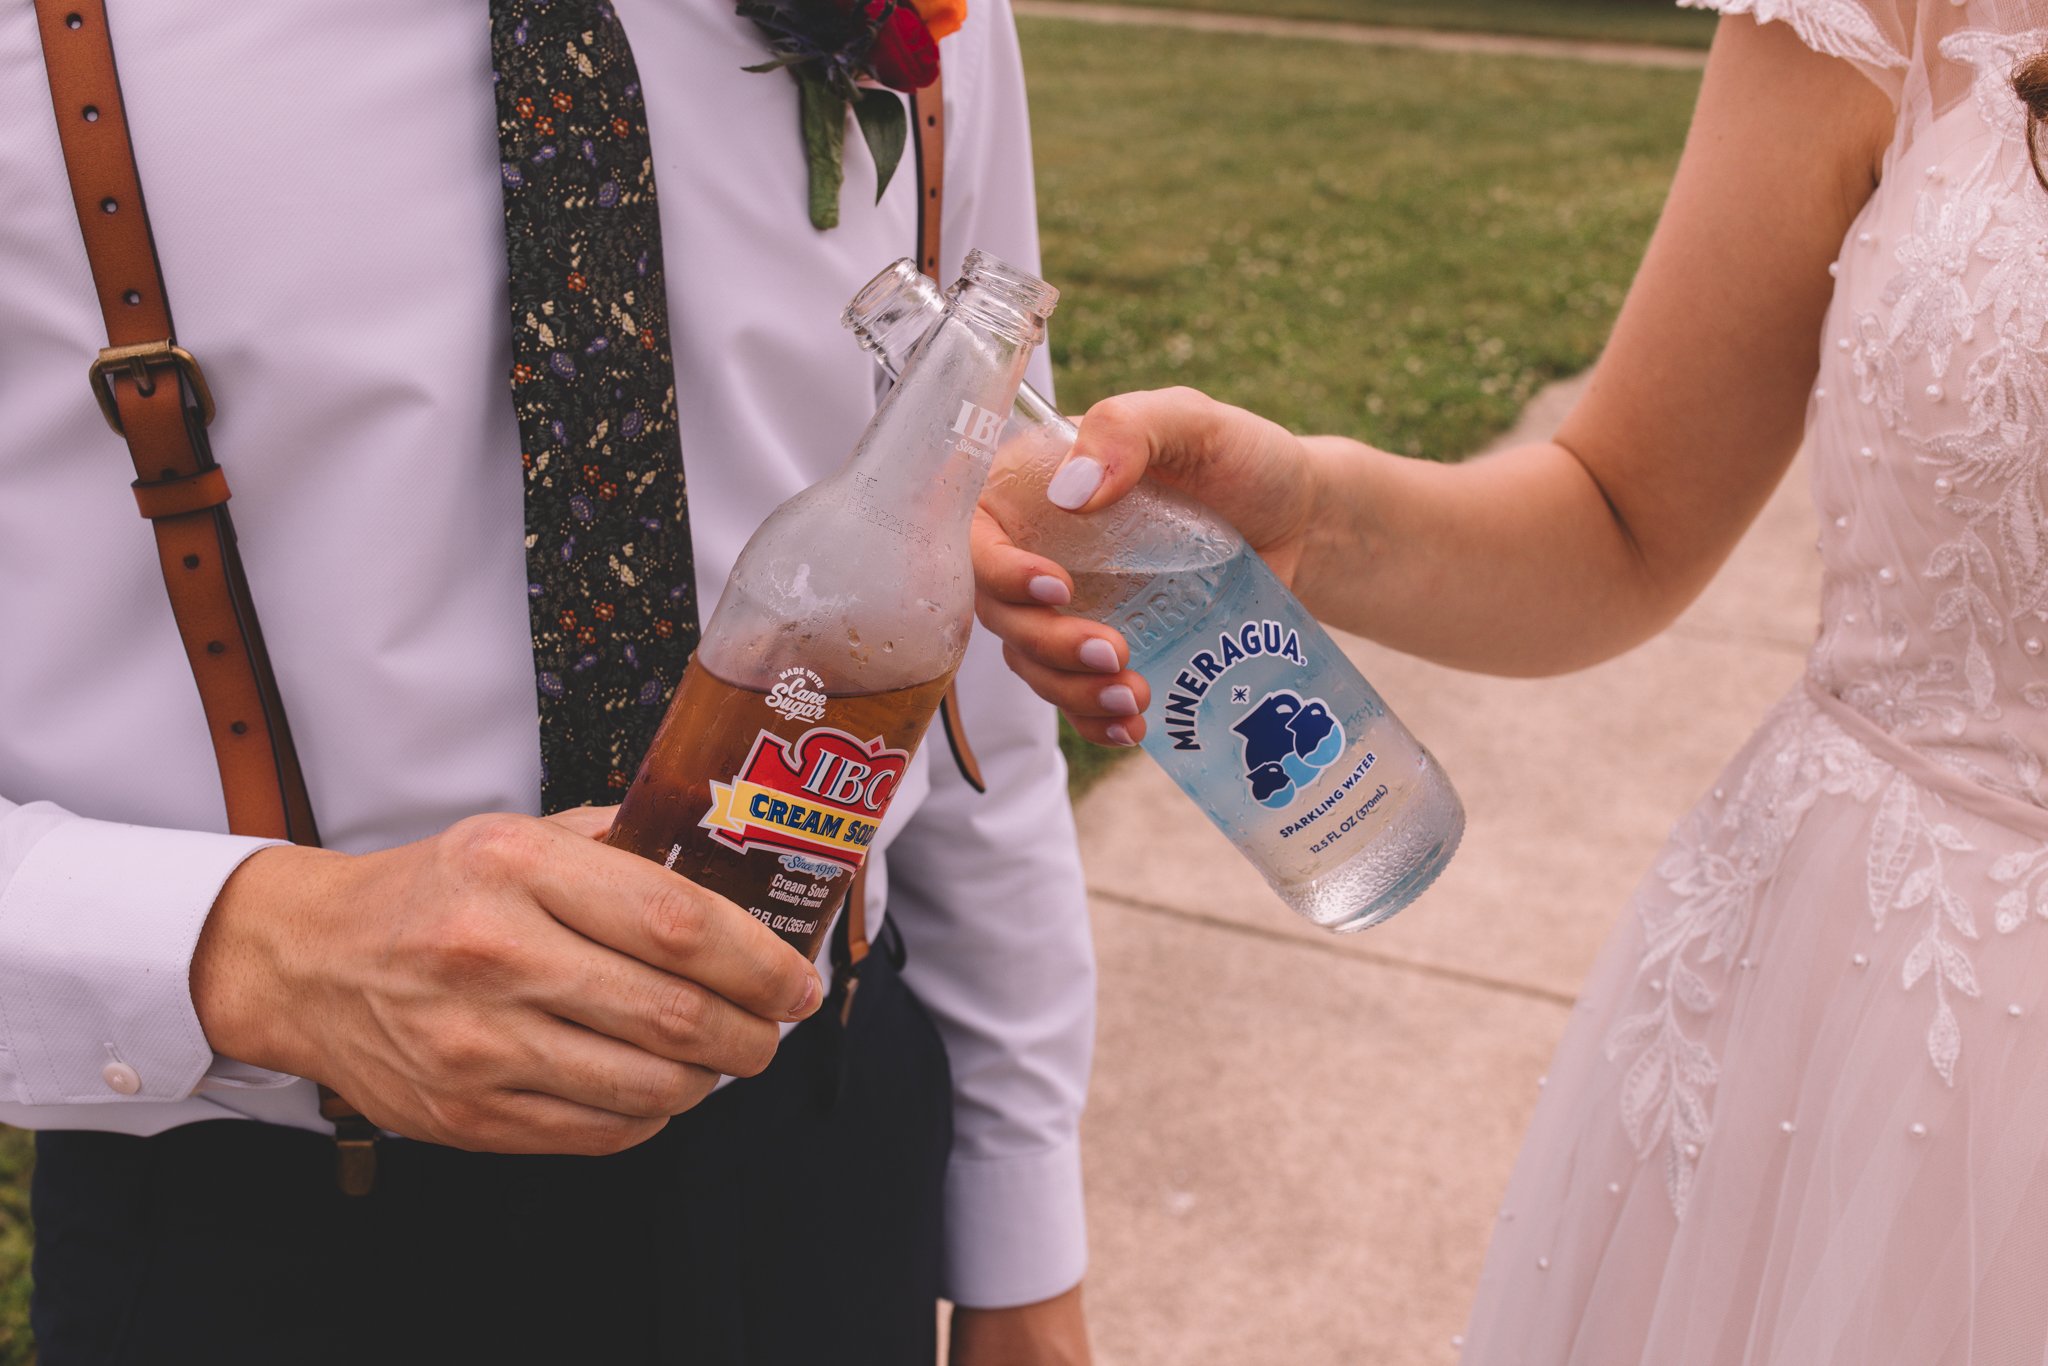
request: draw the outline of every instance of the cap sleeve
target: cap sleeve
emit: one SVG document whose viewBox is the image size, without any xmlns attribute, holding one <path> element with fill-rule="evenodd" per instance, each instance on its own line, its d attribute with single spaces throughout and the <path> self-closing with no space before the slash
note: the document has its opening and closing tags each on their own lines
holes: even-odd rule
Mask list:
<svg viewBox="0 0 2048 1366">
<path fill-rule="evenodd" d="M 1681 7 L 1752 16 L 1759 23 L 1784 22 L 1813 51 L 1852 62 L 1899 104 L 1910 62 L 1914 29 L 1913 0 L 1676 0 Z"/>
</svg>

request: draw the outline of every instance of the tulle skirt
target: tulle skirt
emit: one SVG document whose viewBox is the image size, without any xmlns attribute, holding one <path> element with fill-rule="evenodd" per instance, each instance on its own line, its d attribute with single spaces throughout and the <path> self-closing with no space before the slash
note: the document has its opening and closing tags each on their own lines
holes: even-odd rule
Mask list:
<svg viewBox="0 0 2048 1366">
<path fill-rule="evenodd" d="M 1597 964 L 1549 1074 L 1495 1229 L 1463 1355 L 1467 1366 L 1974 1366 L 2048 1362 L 2048 811 L 1994 792 L 1895 742 L 1835 700 L 1802 691 L 1783 702 L 1674 835 Z"/>
</svg>

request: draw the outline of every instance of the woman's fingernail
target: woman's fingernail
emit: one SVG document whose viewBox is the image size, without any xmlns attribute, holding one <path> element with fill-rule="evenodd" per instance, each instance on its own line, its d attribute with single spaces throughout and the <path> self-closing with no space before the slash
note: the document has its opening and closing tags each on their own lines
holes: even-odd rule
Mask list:
<svg viewBox="0 0 2048 1366">
<path fill-rule="evenodd" d="M 1115 744 L 1121 746 L 1132 746 L 1136 743 L 1131 737 L 1127 729 L 1120 724 L 1111 724 L 1106 727 L 1105 734 Z"/>
<path fill-rule="evenodd" d="M 1099 696 L 1100 703 L 1105 710 L 1115 715 L 1134 716 L 1139 714 L 1140 710 L 1133 691 L 1129 686 L 1118 684 L 1103 689 Z"/>
<path fill-rule="evenodd" d="M 818 978 L 814 976 L 807 981 L 800 999 L 789 1013 L 788 1017 L 792 1020 L 802 1020 L 814 1011 L 821 995 L 821 984 Z"/>
<path fill-rule="evenodd" d="M 1059 579 L 1050 575 L 1036 575 L 1028 581 L 1027 590 L 1032 598 L 1042 603 L 1055 606 L 1064 605 L 1070 601 L 1071 595 L 1066 585 Z"/>
<path fill-rule="evenodd" d="M 1100 487 L 1104 472 L 1100 462 L 1085 456 L 1078 456 L 1070 459 L 1056 472 L 1047 487 L 1047 499 L 1056 506 L 1069 511 L 1080 508 Z"/>
<path fill-rule="evenodd" d="M 1078 658 L 1084 666 L 1104 673 L 1116 673 L 1122 670 L 1113 645 L 1107 640 L 1100 637 L 1091 637 L 1081 644 L 1077 651 Z"/>
</svg>

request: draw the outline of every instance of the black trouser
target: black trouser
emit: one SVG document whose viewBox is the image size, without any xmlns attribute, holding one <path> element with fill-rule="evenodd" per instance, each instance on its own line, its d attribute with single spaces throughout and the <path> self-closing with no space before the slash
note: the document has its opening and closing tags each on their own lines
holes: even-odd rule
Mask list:
<svg viewBox="0 0 2048 1366">
<path fill-rule="evenodd" d="M 403 1141 L 380 1143 L 377 1190 L 357 1200 L 336 1191 L 331 1142 L 320 1135 L 242 1121 L 201 1122 L 146 1139 L 90 1132 L 44 1132 L 37 1142 L 34 1324 L 42 1365 L 364 1366 L 534 1363 L 549 1366 L 927 1366 L 934 1361 L 942 1178 L 952 1133 L 946 1056 L 930 1020 L 881 948 L 865 961 L 850 1027 L 839 1029 L 836 998 L 786 1040 L 770 1070 L 712 1097 L 643 1146 L 610 1158 L 490 1156 Z"/>
</svg>

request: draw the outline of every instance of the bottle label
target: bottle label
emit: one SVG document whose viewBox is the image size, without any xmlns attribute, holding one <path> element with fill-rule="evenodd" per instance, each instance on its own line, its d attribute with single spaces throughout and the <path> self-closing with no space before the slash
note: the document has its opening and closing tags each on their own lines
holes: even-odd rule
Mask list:
<svg viewBox="0 0 2048 1366">
<path fill-rule="evenodd" d="M 791 721 L 821 721 L 825 716 L 828 700 L 823 679 L 815 672 L 801 665 L 783 670 L 765 700 L 765 705 Z"/>
<path fill-rule="evenodd" d="M 815 957 L 855 873 L 879 841 L 878 830 L 948 682 L 948 675 L 886 692 L 831 695 L 817 672 L 801 665 L 785 668 L 746 688 L 724 681 L 704 666 L 701 655 L 690 663 L 668 714 L 606 840 L 652 860 L 740 906 L 809 957 Z"/>
<path fill-rule="evenodd" d="M 881 738 L 864 740 L 842 730 L 819 725 L 790 742 L 768 730 L 759 731 L 741 767 L 729 781 L 710 781 L 711 804 L 699 824 L 716 841 L 742 854 L 762 849 L 859 868 L 909 761 L 909 750 L 889 748 Z"/>
<path fill-rule="evenodd" d="M 1133 664 L 1152 684 L 1154 703 L 1143 745 L 1278 888 L 1313 883 L 1373 841 L 1413 786 L 1420 752 L 1343 653 L 1254 558 L 1219 566 L 1207 602 L 1190 593 L 1174 598 L 1180 614 L 1197 618 L 1142 657 L 1133 645 Z"/>
</svg>

